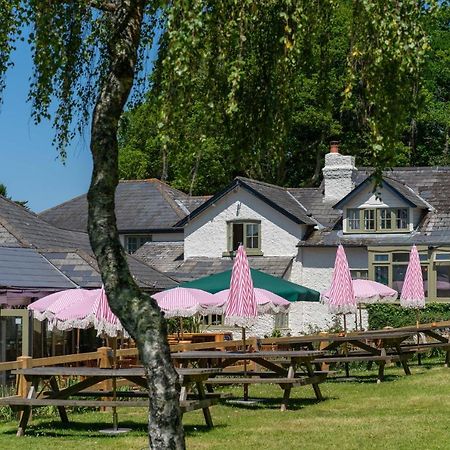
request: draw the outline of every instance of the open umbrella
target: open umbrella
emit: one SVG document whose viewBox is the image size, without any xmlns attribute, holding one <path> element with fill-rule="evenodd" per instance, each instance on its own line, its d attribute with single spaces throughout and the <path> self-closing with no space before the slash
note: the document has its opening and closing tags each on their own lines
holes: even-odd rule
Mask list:
<svg viewBox="0 0 450 450">
<path fill-rule="evenodd" d="M 35 318 L 41 321 L 47 319 L 50 331 L 54 328 L 61 330 L 82 329 L 93 327 L 97 330 L 98 335 L 114 337 L 113 346 L 113 358 L 114 368 L 116 368 L 116 363 L 117 335 L 124 330 L 119 320 L 110 309 L 104 288 L 94 290 L 76 289 L 61 291 L 42 298 L 29 305 L 28 309 L 32 310 Z M 114 434 L 126 432 L 131 429 L 125 428 L 118 428 L 118 419 L 116 407 L 113 407 L 113 428 L 103 431 L 109 434 Z M 113 378 L 113 400 L 116 400 L 116 378 Z"/>
<path fill-rule="evenodd" d="M 255 295 L 257 306 L 257 310 L 258 314 L 276 314 L 280 312 L 286 312 L 289 308 L 291 303 L 283 298 L 265 289 L 258 288 L 254 288 Z M 219 300 L 225 304 L 229 297 L 230 289 L 226 289 L 214 294 L 214 297 Z"/>
<path fill-rule="evenodd" d="M 361 305 L 365 304 L 382 303 L 390 303 L 395 301 L 398 297 L 398 292 L 391 288 L 380 283 L 370 280 L 356 279 L 358 280 L 352 280 L 353 289 L 356 302 L 358 306 L 360 314 L 360 326 L 362 326 L 361 309 Z M 328 302 L 330 289 L 322 294 L 322 297 L 325 302 Z"/>
<path fill-rule="evenodd" d="M 164 312 L 166 318 L 177 317 L 191 317 L 197 315 L 218 314 L 222 313 L 224 301 L 217 298 L 211 293 L 199 289 L 179 287 L 167 290 L 151 295 L 157 302 L 159 306 Z"/>
</svg>

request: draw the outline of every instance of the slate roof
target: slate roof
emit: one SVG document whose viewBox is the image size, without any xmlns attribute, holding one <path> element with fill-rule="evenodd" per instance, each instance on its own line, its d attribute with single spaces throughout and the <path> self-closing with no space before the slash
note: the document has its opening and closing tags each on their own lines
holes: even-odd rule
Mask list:
<svg viewBox="0 0 450 450">
<path fill-rule="evenodd" d="M 67 289 L 76 287 L 76 284 L 72 282 L 58 270 L 47 260 L 34 249 L 24 248 L 14 248 L 0 247 L 0 287 L 20 288 Z"/>
<path fill-rule="evenodd" d="M 411 233 L 381 234 L 343 234 L 342 228 L 341 212 L 335 224 L 331 223 L 325 229 L 312 231 L 305 241 L 300 241 L 299 246 L 334 246 L 340 243 L 350 246 L 383 245 L 411 245 L 412 243 L 434 245 L 450 243 L 450 166 L 440 166 L 438 167 L 408 167 L 394 168 L 383 173 L 384 180 L 402 195 L 412 203 L 423 209 L 423 216 L 416 230 Z M 361 168 L 356 174 L 355 181 L 360 184 L 367 180 L 372 172 L 372 168 Z"/>
<path fill-rule="evenodd" d="M 236 177 L 227 187 L 210 198 L 187 216 L 178 222 L 175 226 L 184 226 L 190 220 L 197 216 L 204 210 L 237 187 L 242 187 L 253 194 L 272 207 L 298 224 L 317 225 L 317 223 L 311 216 L 311 215 L 296 197 L 292 195 L 288 188 L 278 186 L 263 182 L 242 177 Z"/>
<path fill-rule="evenodd" d="M 147 242 L 134 253 L 135 256 L 141 259 L 151 266 L 163 272 L 175 272 L 178 267 L 183 263 L 184 257 L 184 245 L 183 241 L 173 242 L 154 242 Z"/>
<path fill-rule="evenodd" d="M 167 274 L 173 276 L 178 280 L 183 281 L 193 280 L 205 276 L 225 271 L 232 268 L 233 262 L 230 258 L 203 258 L 197 257 L 185 259 L 175 271 Z M 289 269 L 292 263 L 293 258 L 287 257 L 253 257 L 249 256 L 248 259 L 250 267 L 281 278 Z"/>
<path fill-rule="evenodd" d="M 3 231 L 3 238 L 0 242 L 1 246 L 9 246 L 12 244 L 5 239 L 7 233 L 11 236 L 9 240 L 15 240 L 14 246 L 46 249 L 57 248 L 74 248 L 90 250 L 89 240 L 86 233 L 62 230 L 46 222 L 34 213 L 27 209 L 15 203 L 0 196 L 0 225 Z"/>
<path fill-rule="evenodd" d="M 0 196 L 0 250 L 3 256 L 0 272 L 4 269 L 9 278 L 4 278 L 5 286 L 14 287 L 24 286 L 14 284 L 17 279 L 29 277 L 29 281 L 23 281 L 30 288 L 48 287 L 56 289 L 63 289 L 79 286 L 88 288 L 101 287 L 101 280 L 96 261 L 91 250 L 87 233 L 63 230 L 49 224 L 35 214 L 23 207 Z M 130 269 L 138 285 L 147 290 L 160 290 L 176 286 L 176 281 L 130 255 L 127 255 Z M 66 280 L 65 284 L 59 280 Z"/>
<path fill-rule="evenodd" d="M 156 179 L 120 181 L 116 191 L 115 201 L 117 221 L 119 232 L 149 232 L 168 229 L 172 228 L 174 224 L 187 215 L 191 211 L 204 202 L 209 197 L 192 197 Z M 60 228 L 68 230 L 87 231 L 87 212 L 88 208 L 86 195 L 82 195 L 42 212 L 38 215 L 48 222 Z"/>
</svg>

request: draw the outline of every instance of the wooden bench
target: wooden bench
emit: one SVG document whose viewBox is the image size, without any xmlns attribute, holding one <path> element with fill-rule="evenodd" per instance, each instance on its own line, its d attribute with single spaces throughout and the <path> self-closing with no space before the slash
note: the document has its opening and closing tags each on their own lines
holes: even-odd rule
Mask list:
<svg viewBox="0 0 450 450">
<path fill-rule="evenodd" d="M 317 375 L 311 377 L 294 378 L 278 377 L 219 377 L 210 379 L 204 383 L 206 384 L 213 385 L 231 385 L 254 384 L 277 384 L 281 386 L 287 385 L 298 386 L 303 386 L 311 384 L 317 384 L 325 381 L 327 374 Z"/>
</svg>

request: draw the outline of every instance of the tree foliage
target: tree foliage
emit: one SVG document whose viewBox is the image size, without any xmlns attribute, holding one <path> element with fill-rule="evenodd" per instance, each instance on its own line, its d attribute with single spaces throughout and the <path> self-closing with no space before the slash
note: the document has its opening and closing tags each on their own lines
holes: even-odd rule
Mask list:
<svg viewBox="0 0 450 450">
<path fill-rule="evenodd" d="M 170 157 L 175 168 L 178 156 L 192 165 L 195 183 L 209 183 L 206 167 L 217 177 L 228 178 L 227 167 L 274 179 L 283 175 L 290 161 L 286 157 L 291 147 L 292 107 L 299 83 L 307 89 L 309 82 L 320 96 L 313 100 L 324 113 L 318 116 L 334 134 L 335 125 L 328 88 L 336 76 L 345 96 L 347 108 L 357 108 L 370 136 L 370 155 L 378 172 L 393 162 L 392 146 L 402 129 L 401 124 L 412 103 L 403 101 L 417 87 L 418 77 L 429 45 L 423 25 L 431 10 L 429 3 L 415 0 L 356 0 L 348 5 L 348 30 L 351 40 L 346 52 L 344 83 L 333 69 L 332 30 L 342 3 L 337 0 L 268 0 L 260 3 L 249 0 L 173 0 L 169 2 L 144 0 L 0 0 L 0 93 L 16 42 L 25 39 L 31 44 L 34 66 L 29 95 L 34 121 L 51 118 L 55 129 L 55 145 L 63 158 L 68 141 L 91 120 L 91 150 L 94 161 L 92 181 L 88 196 L 89 210 L 88 227 L 91 244 L 97 260 L 111 308 L 137 343 L 147 375 L 149 394 L 149 434 L 152 448 L 185 449 L 178 398 L 179 382 L 170 360 L 166 324 L 155 301 L 139 290 L 130 273 L 118 236 L 114 210 L 114 194 L 118 181 L 118 122 L 133 85 L 141 86 L 143 68 L 156 32 L 162 28 L 160 68 L 152 82 L 158 89 L 149 96 L 152 107 L 157 108 L 156 131 L 150 131 L 144 141 L 153 146 L 153 138 L 161 148 L 161 176 L 168 178 Z M 174 143 L 180 136 L 192 143 L 182 151 L 173 152 Z M 217 137 L 214 132 L 218 123 L 227 131 Z M 217 160 L 215 152 L 223 147 L 228 151 Z M 300 109 L 298 117 L 310 118 L 312 128 L 317 124 Z M 180 166 L 180 180 L 190 173 Z M 49 117 L 53 101 L 57 107 L 54 116 Z M 144 170 L 142 157 L 136 170 Z"/>
<path fill-rule="evenodd" d="M 171 38 L 189 33 L 172 17 L 170 32 L 162 36 L 162 47 L 153 77 L 152 90 L 146 103 L 125 114 L 121 130 L 123 155 L 120 161 L 130 166 L 131 149 L 145 154 L 151 163 L 145 176 L 163 177 L 179 188 L 196 193 L 209 193 L 222 187 L 236 175 L 243 175 L 281 184 L 296 186 L 317 183 L 329 140 L 340 139 L 344 152 L 358 156 L 358 164 L 380 168 L 397 165 L 434 163 L 435 159 L 426 157 L 430 141 L 442 131 L 435 121 L 423 126 L 424 111 L 438 106 L 435 95 L 442 96 L 448 89 L 433 82 L 433 64 L 438 64 L 443 71 L 448 58 L 442 49 L 449 40 L 447 3 L 441 3 L 434 14 L 415 2 L 294 2 L 271 1 L 255 8 L 245 2 L 234 5 L 221 13 L 222 21 L 211 23 L 200 14 L 190 13 L 197 20 L 193 33 L 197 36 L 194 49 L 189 49 L 189 56 L 184 55 L 185 50 L 171 47 Z M 166 53 L 172 54 L 171 63 L 181 54 L 177 73 L 167 64 Z M 121 163 L 121 178 L 141 177 L 140 173 L 128 171 Z M 431 153 L 442 154 L 444 146 L 441 140 Z M 431 98 L 431 106 L 425 106 L 423 98 Z M 141 136 L 152 136 L 143 145 Z M 415 140 L 411 139 L 411 130 L 415 126 Z M 419 145 L 426 138 L 428 145 Z"/>
</svg>

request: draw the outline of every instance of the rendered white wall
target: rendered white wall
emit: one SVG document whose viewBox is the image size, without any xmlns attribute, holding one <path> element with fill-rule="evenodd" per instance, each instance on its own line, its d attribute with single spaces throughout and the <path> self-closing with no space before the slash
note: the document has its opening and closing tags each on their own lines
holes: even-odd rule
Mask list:
<svg viewBox="0 0 450 450">
<path fill-rule="evenodd" d="M 238 187 L 235 192 L 231 192 L 191 221 L 185 227 L 184 255 L 186 259 L 192 257 L 222 257 L 223 252 L 227 252 L 227 221 L 238 220 L 257 220 L 261 222 L 261 250 L 265 256 L 293 256 L 297 253 L 296 246 L 298 242 L 302 237 L 306 227 L 295 223 L 244 189 Z"/>
</svg>

